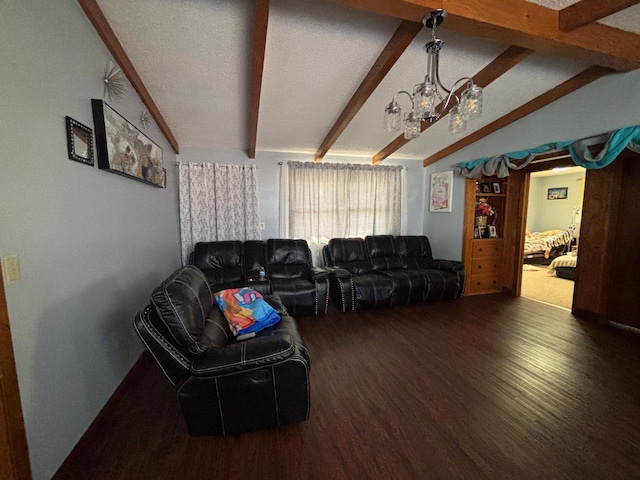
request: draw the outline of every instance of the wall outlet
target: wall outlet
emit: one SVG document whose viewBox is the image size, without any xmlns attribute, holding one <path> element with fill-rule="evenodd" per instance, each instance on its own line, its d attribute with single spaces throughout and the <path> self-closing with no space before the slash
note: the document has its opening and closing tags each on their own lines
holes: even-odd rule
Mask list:
<svg viewBox="0 0 640 480">
<path fill-rule="evenodd" d="M 17 282 L 21 280 L 21 275 L 19 257 L 17 256 L 4 256 L 3 259 L 4 268 L 7 284 L 11 284 Z"/>
<path fill-rule="evenodd" d="M 264 222 L 260 222 L 259 224 L 259 228 L 262 230 L 266 229 L 265 228 L 265 224 Z"/>
</svg>

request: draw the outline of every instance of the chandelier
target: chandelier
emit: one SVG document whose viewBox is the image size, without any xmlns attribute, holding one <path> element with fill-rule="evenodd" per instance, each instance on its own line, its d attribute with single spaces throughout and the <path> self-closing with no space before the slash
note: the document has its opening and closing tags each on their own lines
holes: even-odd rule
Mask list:
<svg viewBox="0 0 640 480">
<path fill-rule="evenodd" d="M 455 101 L 449 112 L 449 130 L 453 133 L 464 132 L 467 127 L 467 122 L 481 115 L 482 111 L 482 88 L 474 83 L 472 77 L 464 77 L 459 79 L 448 89 L 443 86 L 439 74 L 439 54 L 444 42 L 436 37 L 436 27 L 440 25 L 446 16 L 446 11 L 442 9 L 433 11 L 423 19 L 423 25 L 431 30 L 432 38 L 425 46 L 427 57 L 426 75 L 423 82 L 414 86 L 412 94 L 404 90 L 397 92 L 393 97 L 391 102 L 385 107 L 384 116 L 384 125 L 385 131 L 397 131 L 404 130 L 404 138 L 409 140 L 419 137 L 421 133 L 421 121 L 433 122 L 439 119 L 442 114 L 446 114 L 450 102 Z M 402 116 L 402 110 L 396 98 L 402 94 L 408 96 L 412 105 L 411 110 Z M 459 98 L 456 94 L 457 89 L 466 85 L 466 87 Z"/>
</svg>

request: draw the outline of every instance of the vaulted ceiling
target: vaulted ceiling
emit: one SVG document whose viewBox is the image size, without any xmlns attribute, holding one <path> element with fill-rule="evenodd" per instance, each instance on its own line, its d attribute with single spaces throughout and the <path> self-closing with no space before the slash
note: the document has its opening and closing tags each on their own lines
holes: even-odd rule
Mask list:
<svg viewBox="0 0 640 480">
<path fill-rule="evenodd" d="M 640 0 L 439 0 L 78 0 L 174 150 L 185 148 L 244 151 L 259 162 L 261 151 L 313 153 L 318 161 L 326 156 L 369 156 L 374 164 L 389 158 L 416 159 L 428 165 L 591 82 L 615 71 L 628 71 L 640 67 L 640 4 Z M 462 134 L 449 134 L 446 116 L 432 124 L 423 123 L 423 135 L 409 142 L 400 135 L 382 131 L 383 109 L 397 90 L 410 90 L 425 77 L 424 45 L 431 35 L 419 22 L 432 9 L 446 8 L 448 15 L 437 34 L 445 43 L 441 53 L 441 76 L 445 86 L 466 75 L 484 87 L 484 114 Z"/>
</svg>

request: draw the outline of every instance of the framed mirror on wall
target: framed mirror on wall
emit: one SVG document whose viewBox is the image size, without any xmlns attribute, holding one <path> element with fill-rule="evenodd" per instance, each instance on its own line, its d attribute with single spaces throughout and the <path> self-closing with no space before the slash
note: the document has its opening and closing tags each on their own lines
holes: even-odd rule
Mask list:
<svg viewBox="0 0 640 480">
<path fill-rule="evenodd" d="M 66 116 L 67 142 L 69 159 L 92 166 L 94 165 L 92 130 L 84 125 L 68 116 Z"/>
</svg>

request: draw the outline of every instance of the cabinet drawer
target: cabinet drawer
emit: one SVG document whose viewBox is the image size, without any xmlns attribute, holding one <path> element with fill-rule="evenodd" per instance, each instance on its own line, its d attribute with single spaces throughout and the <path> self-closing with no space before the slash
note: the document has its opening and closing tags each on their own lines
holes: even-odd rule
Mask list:
<svg viewBox="0 0 640 480">
<path fill-rule="evenodd" d="M 486 275 L 471 275 L 467 280 L 469 294 L 476 294 L 485 293 L 500 292 L 502 288 L 502 280 L 500 274 L 490 274 Z"/>
<path fill-rule="evenodd" d="M 501 257 L 503 253 L 503 240 L 499 239 L 500 240 L 475 240 L 473 243 L 472 256 L 473 258 L 491 256 L 497 257 Z"/>
<path fill-rule="evenodd" d="M 492 274 L 501 273 L 502 269 L 502 257 L 481 257 L 479 258 L 474 258 L 472 261 L 471 272 L 470 270 L 469 275 L 473 275 Z"/>
</svg>

